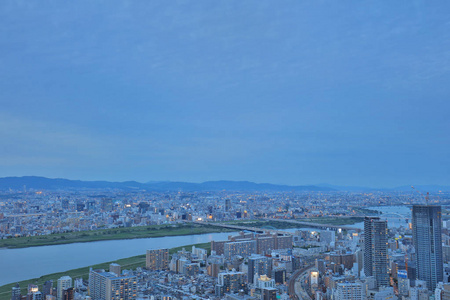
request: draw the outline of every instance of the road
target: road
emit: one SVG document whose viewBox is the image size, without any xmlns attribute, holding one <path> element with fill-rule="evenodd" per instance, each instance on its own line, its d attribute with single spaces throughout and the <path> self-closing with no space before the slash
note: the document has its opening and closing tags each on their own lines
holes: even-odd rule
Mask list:
<svg viewBox="0 0 450 300">
<path fill-rule="evenodd" d="M 288 283 L 288 290 L 290 298 L 294 300 L 300 300 L 300 299 L 295 291 L 295 288 L 296 282 L 301 275 L 314 266 L 314 264 L 311 264 L 301 269 L 296 271 L 291 277 Z M 302 299 L 311 299 L 304 291 L 302 294 Z"/>
<path fill-rule="evenodd" d="M 264 218 L 264 220 L 272 221 L 276 221 L 292 223 L 310 227 L 315 228 L 322 229 L 339 230 L 337 229 L 348 230 L 353 230 L 357 232 L 361 232 L 363 230 L 350 225 L 346 226 L 347 225 L 340 225 L 326 224 L 309 222 L 285 219 L 278 219 Z"/>
<path fill-rule="evenodd" d="M 293 235 L 293 233 L 291 232 L 280 230 L 272 229 L 260 228 L 256 227 L 244 226 L 235 225 L 224 223 L 203 222 L 196 221 L 192 222 L 196 224 L 217 226 L 225 228 L 239 230 L 243 230 L 250 231 L 258 233 L 268 232 L 273 233 L 284 235 Z"/>
</svg>

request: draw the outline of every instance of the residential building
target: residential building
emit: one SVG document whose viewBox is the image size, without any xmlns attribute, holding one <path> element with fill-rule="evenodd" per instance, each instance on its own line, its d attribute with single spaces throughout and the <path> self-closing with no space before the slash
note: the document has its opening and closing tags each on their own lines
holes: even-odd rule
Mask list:
<svg viewBox="0 0 450 300">
<path fill-rule="evenodd" d="M 169 267 L 169 250 L 167 249 L 157 249 L 155 250 L 147 250 L 146 257 L 146 268 L 152 270 L 167 270 Z"/>
<path fill-rule="evenodd" d="M 387 221 L 383 221 L 376 217 L 365 217 L 364 224 L 364 235 L 365 239 L 364 243 L 364 271 L 366 276 L 372 276 L 375 278 L 377 287 L 389 285 L 388 264 L 387 255 Z"/>
</svg>

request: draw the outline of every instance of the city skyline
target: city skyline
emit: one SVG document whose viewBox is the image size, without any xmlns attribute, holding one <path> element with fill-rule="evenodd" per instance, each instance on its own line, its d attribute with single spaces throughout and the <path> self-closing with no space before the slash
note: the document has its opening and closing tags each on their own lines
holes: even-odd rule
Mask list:
<svg viewBox="0 0 450 300">
<path fill-rule="evenodd" d="M 450 260 L 450 242 L 449 235 L 450 215 L 438 205 L 413 205 L 411 212 L 410 192 L 381 191 L 372 193 L 324 191 L 315 192 L 243 191 L 188 191 L 172 190 L 156 191 L 132 188 L 128 190 L 104 187 L 104 189 L 49 189 L 24 191 L 15 189 L 1 190 L 0 239 L 3 253 L 2 268 L 9 271 L 1 274 L 2 287 L 1 300 L 23 300 L 27 298 L 53 300 L 99 298 L 105 293 L 107 299 L 115 299 L 123 293 L 131 299 L 141 299 L 146 295 L 197 295 L 206 299 L 229 299 L 228 293 L 243 290 L 238 300 L 253 299 L 315 299 L 314 294 L 321 299 L 388 299 L 409 295 L 411 300 L 432 295 L 447 295 L 450 286 L 441 275 Z M 427 203 L 448 203 L 449 193 L 441 193 L 438 199 L 429 198 Z M 189 289 L 180 288 L 180 279 L 184 284 L 189 283 Z M 49 274 L 35 280 L 36 275 Z M 16 248 L 30 248 L 24 252 Z M 41 250 L 47 255 L 38 255 Z"/>
<path fill-rule="evenodd" d="M 163 190 L 180 190 L 193 191 L 216 190 L 229 190 L 282 191 L 346 191 L 350 192 L 373 191 L 411 192 L 411 198 L 426 200 L 425 192 L 434 194 L 450 191 L 450 186 L 446 185 L 409 185 L 390 187 L 357 186 L 347 185 L 334 185 L 326 183 L 292 185 L 284 184 L 276 184 L 268 182 L 254 182 L 246 180 L 239 181 L 233 180 L 219 180 L 199 182 L 168 181 L 164 180 L 141 182 L 133 180 L 119 181 L 93 180 L 85 180 L 62 178 L 52 178 L 37 176 L 11 176 L 9 177 L 0 177 L 0 189 L 27 190 L 27 189 L 38 190 L 52 190 L 60 188 L 90 188 L 99 189 L 110 188 L 127 189 L 131 188 L 138 189 Z"/>
<path fill-rule="evenodd" d="M 314 3 L 291 1 L 282 5 L 264 1 L 197 2 L 190 3 L 111 1 L 106 6 L 99 2 L 67 3 L 52 1 L 37 4 L 17 1 L 0 3 L 0 53 L 2 60 L 0 131 L 0 177 L 31 175 L 87 180 L 136 181 L 161 180 L 199 182 L 214 180 L 244 180 L 294 185 L 322 183 L 382 187 L 417 184 L 445 184 L 450 181 L 447 132 L 450 125 L 448 116 L 449 47 L 447 13 L 448 3 L 433 6 L 417 1 L 413 3 Z"/>
</svg>

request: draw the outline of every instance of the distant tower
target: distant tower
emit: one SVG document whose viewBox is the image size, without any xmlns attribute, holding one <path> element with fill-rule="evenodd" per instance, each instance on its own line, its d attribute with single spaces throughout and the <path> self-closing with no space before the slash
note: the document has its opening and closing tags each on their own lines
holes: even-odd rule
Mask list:
<svg viewBox="0 0 450 300">
<path fill-rule="evenodd" d="M 364 233 L 365 237 L 364 252 L 364 272 L 366 276 L 373 276 L 376 281 L 377 287 L 389 285 L 387 254 L 387 222 L 381 220 L 377 217 L 365 217 L 364 224 Z"/>
<path fill-rule="evenodd" d="M 413 205 L 412 214 L 413 240 L 416 252 L 417 262 L 417 279 L 426 281 L 428 290 L 434 291 L 438 282 L 443 281 L 443 263 L 442 240 L 442 221 L 441 206 L 427 205 Z"/>
<path fill-rule="evenodd" d="M 225 202 L 225 211 L 229 211 L 231 208 L 231 201 L 230 199 L 226 199 Z"/>
</svg>

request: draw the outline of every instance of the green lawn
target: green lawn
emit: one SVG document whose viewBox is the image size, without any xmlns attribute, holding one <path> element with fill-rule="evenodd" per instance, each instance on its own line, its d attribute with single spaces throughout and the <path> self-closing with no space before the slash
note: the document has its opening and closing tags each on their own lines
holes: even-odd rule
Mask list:
<svg viewBox="0 0 450 300">
<path fill-rule="evenodd" d="M 159 225 L 121 228 L 96 230 L 92 231 L 73 232 L 40 236 L 24 237 L 5 239 L 0 240 L 0 248 L 21 248 L 37 246 L 65 244 L 72 243 L 110 240 L 144 238 L 198 234 L 211 233 L 215 232 L 232 231 L 214 226 L 187 223 L 186 224 L 168 225 Z"/>
<path fill-rule="evenodd" d="M 56 283 L 56 280 L 63 276 L 69 276 L 73 278 L 73 279 L 82 277 L 84 279 L 88 279 L 89 272 L 89 268 L 91 267 L 94 269 L 102 269 L 109 270 L 109 264 L 114 262 L 120 264 L 122 267 L 122 269 L 135 269 L 138 267 L 145 267 L 145 254 L 141 255 L 131 257 L 103 263 L 87 267 L 70 270 L 63 272 L 46 275 L 36 278 L 19 282 L 21 288 L 22 294 L 26 294 L 28 284 L 34 284 L 38 285 L 40 290 L 42 290 L 42 285 L 45 281 L 49 280 L 53 280 L 55 287 Z M 0 287 L 0 300 L 7 300 L 11 298 L 11 288 L 17 283 L 12 283 Z M 170 249 L 170 255 L 180 250 L 184 247 L 187 250 L 191 250 L 191 246 L 195 246 L 199 248 L 207 249 L 209 254 L 211 247 L 211 243 L 202 243 L 200 244 L 190 245 L 178 247 Z"/>
</svg>

